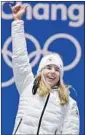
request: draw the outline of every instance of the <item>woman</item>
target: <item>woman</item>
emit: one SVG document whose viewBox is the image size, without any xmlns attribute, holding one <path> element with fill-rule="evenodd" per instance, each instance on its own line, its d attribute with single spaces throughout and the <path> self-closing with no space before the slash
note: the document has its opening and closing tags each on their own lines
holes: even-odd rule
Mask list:
<svg viewBox="0 0 85 135">
<path fill-rule="evenodd" d="M 15 80 L 16 85 L 20 95 L 19 105 L 14 128 L 13 134 L 38 134 L 36 135 L 43 134 L 66 134 L 79 134 L 79 116 L 78 109 L 76 101 L 70 97 L 68 87 L 64 84 L 63 79 L 63 62 L 59 54 L 50 54 L 43 57 L 41 61 L 37 72 L 37 76 L 34 78 L 31 67 L 29 61 L 24 34 L 24 24 L 23 20 L 21 20 L 22 15 L 25 13 L 27 6 L 22 7 L 22 5 L 17 5 L 13 7 L 11 7 L 13 14 L 14 20 L 12 24 L 12 32 L 13 52 L 13 68 Z"/>
</svg>

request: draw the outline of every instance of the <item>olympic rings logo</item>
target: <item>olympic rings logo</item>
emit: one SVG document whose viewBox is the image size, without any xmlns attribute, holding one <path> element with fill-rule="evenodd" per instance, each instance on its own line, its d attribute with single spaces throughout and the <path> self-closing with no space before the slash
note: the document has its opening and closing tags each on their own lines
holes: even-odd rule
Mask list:
<svg viewBox="0 0 85 135">
<path fill-rule="evenodd" d="M 66 71 L 70 70 L 76 66 L 80 60 L 81 56 L 81 48 L 79 43 L 76 38 L 75 39 L 72 35 L 65 33 L 61 33 L 52 35 L 51 37 L 47 39 L 44 45 L 43 49 L 41 49 L 40 44 L 37 39 L 33 36 L 29 34 L 24 33 L 26 34 L 25 35 L 26 39 L 33 41 L 32 42 L 35 46 L 36 50 L 31 52 L 29 55 L 29 59 L 33 58 L 35 56 L 34 60 L 31 62 L 31 66 L 34 67 L 38 62 L 42 54 L 44 56 L 45 54 L 50 53 L 52 52 L 50 50 L 49 52 L 49 47 L 52 42 L 58 39 L 62 39 L 60 38 L 66 39 L 72 42 L 74 46 L 76 49 L 76 55 L 73 61 L 68 65 L 64 66 L 64 71 Z M 10 56 L 12 59 L 12 51 L 11 53 L 8 49 L 9 45 L 12 41 L 11 37 L 9 37 L 5 42 L 3 46 L 2 51 L 3 58 L 6 64 L 11 68 L 12 68 L 12 63 L 9 58 L 8 56 Z M 5 82 L 2 82 L 2 87 L 7 87 L 13 84 L 14 82 L 14 77 L 12 77 L 12 78 Z"/>
</svg>

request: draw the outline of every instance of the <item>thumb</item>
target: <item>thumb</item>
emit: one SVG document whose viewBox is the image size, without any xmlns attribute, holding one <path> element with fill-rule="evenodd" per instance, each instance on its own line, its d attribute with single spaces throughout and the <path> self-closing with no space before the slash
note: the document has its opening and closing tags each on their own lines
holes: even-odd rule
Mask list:
<svg viewBox="0 0 85 135">
<path fill-rule="evenodd" d="M 25 12 L 26 10 L 28 6 L 29 5 L 25 5 L 24 8 Z"/>
</svg>

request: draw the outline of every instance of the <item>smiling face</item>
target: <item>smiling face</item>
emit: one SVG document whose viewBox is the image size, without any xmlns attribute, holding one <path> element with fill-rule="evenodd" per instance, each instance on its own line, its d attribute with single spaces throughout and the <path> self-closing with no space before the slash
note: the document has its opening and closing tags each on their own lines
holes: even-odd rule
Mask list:
<svg viewBox="0 0 85 135">
<path fill-rule="evenodd" d="M 44 76 L 45 82 L 49 85 L 50 85 L 51 88 L 55 86 L 56 86 L 59 81 L 60 77 L 60 69 L 55 65 L 48 65 L 42 70 L 41 79 L 42 81 Z"/>
</svg>

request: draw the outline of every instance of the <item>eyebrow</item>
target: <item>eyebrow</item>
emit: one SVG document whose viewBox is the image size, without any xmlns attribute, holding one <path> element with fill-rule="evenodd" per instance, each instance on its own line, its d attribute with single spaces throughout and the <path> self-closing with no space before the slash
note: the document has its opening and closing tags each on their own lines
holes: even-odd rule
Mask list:
<svg viewBox="0 0 85 135">
<path fill-rule="evenodd" d="M 53 66 L 55 68 L 60 70 L 59 67 L 58 67 L 54 65 L 48 65 L 45 67 L 52 67 Z"/>
</svg>

